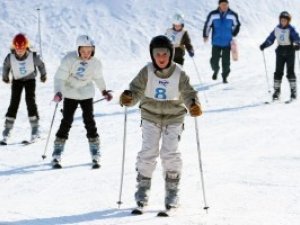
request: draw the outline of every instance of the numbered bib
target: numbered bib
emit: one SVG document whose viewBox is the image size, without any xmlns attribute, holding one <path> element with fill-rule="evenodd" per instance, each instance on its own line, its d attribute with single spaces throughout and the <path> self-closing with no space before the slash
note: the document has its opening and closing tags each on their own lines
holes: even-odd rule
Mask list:
<svg viewBox="0 0 300 225">
<path fill-rule="evenodd" d="M 175 31 L 175 30 L 170 28 L 166 31 L 166 35 L 171 41 L 174 46 L 175 47 L 179 47 L 181 44 L 182 38 L 185 32 L 185 30 L 182 30 L 178 32 L 179 31 Z"/>
<path fill-rule="evenodd" d="M 14 79 L 19 80 L 17 79 L 21 79 L 33 73 L 35 70 L 33 57 L 33 53 L 31 52 L 30 51 L 26 59 L 21 61 L 16 58 L 15 54 L 10 54 L 10 59 L 12 72 Z"/>
<path fill-rule="evenodd" d="M 290 30 L 288 29 L 282 29 L 278 27 L 276 27 L 275 30 L 275 36 L 279 45 L 290 45 L 292 44 L 290 38 Z"/>
<path fill-rule="evenodd" d="M 154 73 L 153 66 L 154 65 L 150 64 L 148 66 L 148 79 L 146 88 L 145 92 L 145 96 L 156 100 L 161 101 L 179 100 L 180 96 L 179 87 L 179 83 L 181 71 L 181 69 L 176 64 L 176 69 L 170 77 L 166 79 L 160 78 Z"/>
<path fill-rule="evenodd" d="M 89 63 L 84 61 L 79 61 L 79 60 L 75 62 L 72 67 L 71 72 L 71 77 L 76 79 L 79 80 L 86 80 L 87 78 L 87 76 L 89 68 Z"/>
</svg>

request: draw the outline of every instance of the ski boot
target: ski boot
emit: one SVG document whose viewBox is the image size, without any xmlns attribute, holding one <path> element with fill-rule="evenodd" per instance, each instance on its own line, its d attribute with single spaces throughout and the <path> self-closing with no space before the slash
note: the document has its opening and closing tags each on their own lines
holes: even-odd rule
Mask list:
<svg viewBox="0 0 300 225">
<path fill-rule="evenodd" d="M 29 119 L 31 127 L 31 142 L 33 142 L 40 137 L 39 126 L 39 120 L 37 116 L 32 116 L 34 117 L 29 117 Z"/>
<path fill-rule="evenodd" d="M 92 161 L 92 169 L 96 169 L 100 168 L 100 156 L 101 158 L 100 149 L 100 142 L 99 137 L 94 137 L 96 138 L 89 138 L 89 145 Z"/>
<path fill-rule="evenodd" d="M 3 132 L 2 133 L 3 138 L 0 142 L 0 145 L 7 145 L 7 140 L 9 137 L 15 121 L 15 119 L 11 117 L 7 117 L 5 121 L 4 128 Z"/>
<path fill-rule="evenodd" d="M 166 172 L 165 187 L 166 192 L 165 201 L 165 206 L 167 210 L 171 209 L 172 208 L 177 208 L 178 206 L 179 199 L 178 194 L 179 189 L 178 189 L 180 178 L 179 174 L 177 172 L 173 172 L 169 171 L 170 172 Z"/>
<path fill-rule="evenodd" d="M 61 156 L 64 150 L 65 144 L 66 139 L 65 138 L 61 138 L 57 137 L 56 138 L 54 142 L 54 150 L 52 154 L 52 166 L 54 169 L 58 169 L 62 168 L 61 163 Z"/>
<path fill-rule="evenodd" d="M 137 182 L 138 182 L 137 186 L 137 190 L 135 193 L 135 199 L 138 207 L 142 207 L 147 206 L 149 197 L 148 196 L 151 185 L 151 178 L 146 177 L 142 175 L 139 173 L 137 177 Z"/>
<path fill-rule="evenodd" d="M 280 99 L 281 87 L 281 80 L 274 80 L 274 92 L 272 96 L 273 101 L 279 100 Z"/>
<path fill-rule="evenodd" d="M 218 72 L 219 71 L 215 71 L 212 76 L 212 80 L 217 80 Z"/>
<path fill-rule="evenodd" d="M 272 96 L 273 101 L 275 101 L 279 100 L 280 96 L 280 89 L 278 88 L 277 90 L 276 88 Z"/>
<path fill-rule="evenodd" d="M 297 87 L 296 80 L 289 80 L 291 92 L 290 99 L 292 101 L 297 99 Z"/>
</svg>

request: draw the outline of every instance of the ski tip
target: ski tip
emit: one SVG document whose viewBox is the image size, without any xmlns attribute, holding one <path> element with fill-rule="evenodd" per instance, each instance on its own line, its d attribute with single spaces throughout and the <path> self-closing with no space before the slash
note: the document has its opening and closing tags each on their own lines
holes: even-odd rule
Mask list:
<svg viewBox="0 0 300 225">
<path fill-rule="evenodd" d="M 135 208 L 137 209 L 133 209 L 131 212 L 132 215 L 142 215 L 143 213 L 142 209 L 141 209 Z"/>
<path fill-rule="evenodd" d="M 62 166 L 60 164 L 56 164 L 51 166 L 53 167 L 51 168 L 56 169 L 62 169 Z"/>
<path fill-rule="evenodd" d="M 29 144 L 32 142 L 25 140 L 24 140 L 20 143 L 22 144 L 26 144 L 24 145 Z"/>
<path fill-rule="evenodd" d="M 165 211 L 160 211 L 162 212 L 158 212 L 157 215 L 159 217 L 169 217 L 169 214 Z"/>
<path fill-rule="evenodd" d="M 102 166 L 99 164 L 94 164 L 92 167 L 92 169 L 98 169 Z"/>
<path fill-rule="evenodd" d="M 1 140 L 0 145 L 6 146 L 4 145 L 7 145 L 7 143 L 2 141 Z"/>
</svg>

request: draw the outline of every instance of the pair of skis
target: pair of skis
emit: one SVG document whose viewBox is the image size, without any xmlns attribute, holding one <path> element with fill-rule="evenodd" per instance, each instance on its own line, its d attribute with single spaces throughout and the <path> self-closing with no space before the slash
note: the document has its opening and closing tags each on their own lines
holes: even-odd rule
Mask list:
<svg viewBox="0 0 300 225">
<path fill-rule="evenodd" d="M 165 210 L 161 210 L 157 212 L 156 216 L 159 217 L 168 217 L 173 216 L 176 211 L 177 208 L 171 207 L 166 207 L 166 209 Z M 144 212 L 144 207 L 138 207 L 134 209 L 131 212 L 132 215 L 140 215 L 144 214 L 145 210 Z"/>
<path fill-rule="evenodd" d="M 52 164 L 52 168 L 55 169 L 62 169 L 62 166 L 60 161 L 56 159 L 53 159 Z M 98 161 L 94 160 L 93 160 L 91 169 L 99 169 L 101 166 Z"/>
<path fill-rule="evenodd" d="M 0 145 L 4 146 L 9 145 L 25 145 L 23 146 L 31 144 L 36 143 L 38 139 L 41 139 L 39 138 L 35 138 L 31 140 L 24 140 L 20 142 L 11 143 L 7 143 L 7 142 L 6 140 L 2 140 L 0 141 Z"/>
</svg>

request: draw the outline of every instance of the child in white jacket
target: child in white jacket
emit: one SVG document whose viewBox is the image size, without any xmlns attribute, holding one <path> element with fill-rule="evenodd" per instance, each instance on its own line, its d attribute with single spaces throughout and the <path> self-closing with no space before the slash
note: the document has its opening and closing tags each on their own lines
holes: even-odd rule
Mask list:
<svg viewBox="0 0 300 225">
<path fill-rule="evenodd" d="M 54 101 L 58 103 L 64 98 L 63 107 L 63 117 L 59 129 L 56 134 L 56 138 L 54 142 L 54 147 L 52 164 L 54 168 L 61 168 L 61 158 L 64 148 L 65 142 L 68 138 L 69 131 L 73 121 L 74 114 L 79 104 L 83 112 L 83 118 L 86 130 L 87 130 L 87 137 L 89 141 L 90 151 L 94 168 L 99 168 L 100 152 L 100 143 L 93 112 L 93 98 L 95 94 L 94 82 L 108 102 L 112 99 L 112 95 L 106 89 L 105 81 L 104 81 L 102 73 L 102 66 L 100 60 L 94 57 L 95 49 L 94 41 L 88 35 L 82 35 L 77 38 L 77 51 L 68 53 L 62 60 L 60 65 L 55 75 L 54 86 L 55 92 Z"/>
</svg>

